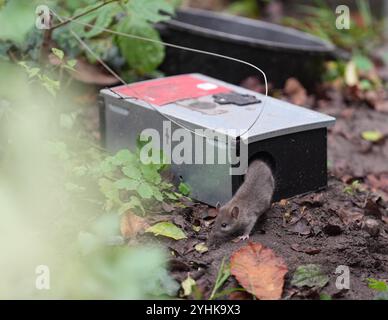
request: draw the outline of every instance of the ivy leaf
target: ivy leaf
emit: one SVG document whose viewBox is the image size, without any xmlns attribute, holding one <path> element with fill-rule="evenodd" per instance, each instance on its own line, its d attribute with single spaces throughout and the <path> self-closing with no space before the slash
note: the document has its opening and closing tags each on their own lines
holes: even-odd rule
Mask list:
<svg viewBox="0 0 388 320">
<path fill-rule="evenodd" d="M 129 164 L 130 165 L 126 165 L 122 170 L 122 171 L 127 177 L 138 180 L 141 179 L 141 173 L 139 169 L 133 165 Z"/>
<path fill-rule="evenodd" d="M 174 5 L 170 1 L 166 0 L 146 0 L 148 1 L 140 0 L 130 0 L 127 5 L 129 12 L 137 19 L 141 19 L 151 23 L 155 23 L 169 20 L 171 17 L 167 14 L 174 15 Z"/>
<path fill-rule="evenodd" d="M 144 182 L 142 183 L 141 183 L 137 189 L 138 194 L 144 199 L 151 199 L 154 194 L 153 189 L 148 183 Z"/>
<path fill-rule="evenodd" d="M 156 167 L 152 165 L 142 165 L 140 169 L 142 173 L 144 178 L 148 181 L 152 183 L 159 184 L 161 181 L 162 180 L 160 175 L 158 172 Z"/>
<path fill-rule="evenodd" d="M 98 172 L 102 174 L 105 174 L 113 172 L 117 167 L 113 162 L 113 158 L 111 157 L 107 157 L 109 158 L 104 159 L 101 163 L 98 169 Z"/>
<path fill-rule="evenodd" d="M 153 196 L 157 201 L 162 202 L 163 202 L 164 198 L 162 193 L 161 192 L 158 188 L 154 186 L 153 188 L 152 186 L 153 192 Z"/>
<path fill-rule="evenodd" d="M 64 52 L 61 50 L 56 48 L 52 48 L 52 52 L 58 59 L 63 60 L 64 58 Z"/>
<path fill-rule="evenodd" d="M 319 265 L 311 264 L 303 265 L 298 267 L 295 272 L 292 279 L 291 283 L 293 286 L 300 287 L 306 286 L 309 287 L 315 287 L 322 288 L 328 283 L 329 279 L 327 275 L 322 272 Z"/>
<path fill-rule="evenodd" d="M 122 36 L 117 37 L 117 42 L 123 56 L 126 60 L 131 68 L 140 74 L 145 74 L 153 71 L 163 62 L 165 55 L 164 45 L 158 43 L 154 43 L 139 39 L 132 39 Z M 161 41 L 159 34 L 152 26 L 145 22 L 138 21 L 134 23 L 133 19 L 122 19 L 117 26 L 117 30 L 120 32 L 142 37 L 153 40 Z"/>
<path fill-rule="evenodd" d="M 157 236 L 160 235 L 171 238 L 175 240 L 179 240 L 187 238 L 185 234 L 181 229 L 171 222 L 161 222 L 152 226 L 146 230 L 146 232 L 151 233 L 152 233 Z"/>
<path fill-rule="evenodd" d="M 190 186 L 185 183 L 181 182 L 178 188 L 181 193 L 186 196 L 188 196 L 190 194 L 191 190 Z"/>
<path fill-rule="evenodd" d="M 136 190 L 137 189 L 139 185 L 139 181 L 131 179 L 124 179 L 126 178 L 118 180 L 114 183 L 116 187 L 120 190 L 122 189 L 130 191 Z"/>
<path fill-rule="evenodd" d="M 113 158 L 113 163 L 117 165 L 124 165 L 133 163 L 135 161 L 135 157 L 128 149 L 124 149 L 117 152 L 117 153 Z"/>
</svg>

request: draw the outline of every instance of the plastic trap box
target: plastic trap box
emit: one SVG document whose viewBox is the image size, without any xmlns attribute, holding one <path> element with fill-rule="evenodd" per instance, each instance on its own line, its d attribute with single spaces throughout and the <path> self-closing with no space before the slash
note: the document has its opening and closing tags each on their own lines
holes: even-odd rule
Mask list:
<svg viewBox="0 0 388 320">
<path fill-rule="evenodd" d="M 227 203 L 243 182 L 244 172 L 242 163 L 257 158 L 267 161 L 272 167 L 276 181 L 274 201 L 323 188 L 327 185 L 327 127 L 335 122 L 335 118 L 279 100 L 199 74 L 186 74 L 147 81 L 101 90 L 101 125 L 105 147 L 112 153 L 124 148 L 136 149 L 138 137 L 153 133 L 150 143 L 157 150 L 162 150 L 171 162 L 171 170 L 176 182 L 182 180 L 190 186 L 192 198 L 211 205 Z"/>
</svg>

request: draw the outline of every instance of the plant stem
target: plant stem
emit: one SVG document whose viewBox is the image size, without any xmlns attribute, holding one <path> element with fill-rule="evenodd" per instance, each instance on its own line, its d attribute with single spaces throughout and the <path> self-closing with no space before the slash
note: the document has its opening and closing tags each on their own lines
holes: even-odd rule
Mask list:
<svg viewBox="0 0 388 320">
<path fill-rule="evenodd" d="M 58 28 L 68 24 L 73 21 L 78 19 L 95 11 L 101 8 L 106 5 L 119 1 L 120 0 L 112 0 L 101 3 L 100 5 L 99 5 L 91 9 L 73 17 L 66 20 L 52 27 L 51 26 L 51 30 L 54 30 Z"/>
</svg>

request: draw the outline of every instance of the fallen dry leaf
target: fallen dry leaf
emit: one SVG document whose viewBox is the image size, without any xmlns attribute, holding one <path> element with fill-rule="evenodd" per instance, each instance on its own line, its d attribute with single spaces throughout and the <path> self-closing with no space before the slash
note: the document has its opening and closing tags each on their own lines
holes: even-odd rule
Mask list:
<svg viewBox="0 0 388 320">
<path fill-rule="evenodd" d="M 291 247 L 294 251 L 305 253 L 310 255 L 314 255 L 320 253 L 322 249 L 311 247 L 304 248 L 302 247 L 298 244 L 292 244 Z"/>
<path fill-rule="evenodd" d="M 241 248 L 234 253 L 231 258 L 231 274 L 235 276 L 239 283 L 250 293 L 254 295 L 259 299 L 266 300 L 276 300 L 281 298 L 284 284 L 284 275 L 288 272 L 287 267 L 284 261 L 281 257 L 277 257 L 271 249 L 265 247 L 259 243 L 249 243 L 248 245 Z"/>
<path fill-rule="evenodd" d="M 236 291 L 229 294 L 228 299 L 229 300 L 252 300 L 252 298 L 253 298 L 251 294 L 245 291 Z"/>
<path fill-rule="evenodd" d="M 368 198 L 366 201 L 364 209 L 365 209 L 365 215 L 368 216 L 373 216 L 377 218 L 381 218 L 382 216 L 382 210 L 380 210 L 380 208 L 382 209 L 379 204 L 379 202 L 381 198 L 379 197 L 375 197 L 373 198 Z"/>
<path fill-rule="evenodd" d="M 309 235 L 311 232 L 311 226 L 310 226 L 308 221 L 304 218 L 300 218 L 302 219 L 297 220 L 297 222 L 292 224 L 288 229 L 290 232 L 297 233 L 301 235 Z"/>
<path fill-rule="evenodd" d="M 345 225 L 356 224 L 360 223 L 364 215 L 360 212 L 355 210 L 356 209 L 348 209 L 342 208 L 342 209 L 335 211 L 337 215 Z"/>
<path fill-rule="evenodd" d="M 287 201 L 289 200 L 283 199 L 279 201 L 279 205 L 283 207 L 287 206 L 289 202 Z"/>
<path fill-rule="evenodd" d="M 388 100 L 384 100 L 382 101 L 378 101 L 374 106 L 375 110 L 380 112 L 387 113 L 388 113 Z"/>
<path fill-rule="evenodd" d="M 124 213 L 121 219 L 120 228 L 122 236 L 126 239 L 134 238 L 137 234 L 142 233 L 146 230 L 149 226 L 145 219 L 138 216 L 130 212 L 129 212 L 125 214 Z"/>
</svg>

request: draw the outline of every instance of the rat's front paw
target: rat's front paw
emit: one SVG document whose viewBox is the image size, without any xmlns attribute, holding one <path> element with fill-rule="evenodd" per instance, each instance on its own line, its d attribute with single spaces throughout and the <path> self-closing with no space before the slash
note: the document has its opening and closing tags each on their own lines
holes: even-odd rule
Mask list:
<svg viewBox="0 0 388 320">
<path fill-rule="evenodd" d="M 238 238 L 242 241 L 247 240 L 249 240 L 249 234 L 247 235 L 243 235 Z"/>
<path fill-rule="evenodd" d="M 240 241 L 244 241 L 249 239 L 249 235 L 243 235 L 238 237 L 235 239 L 231 241 L 235 243 L 236 243 Z"/>
</svg>

